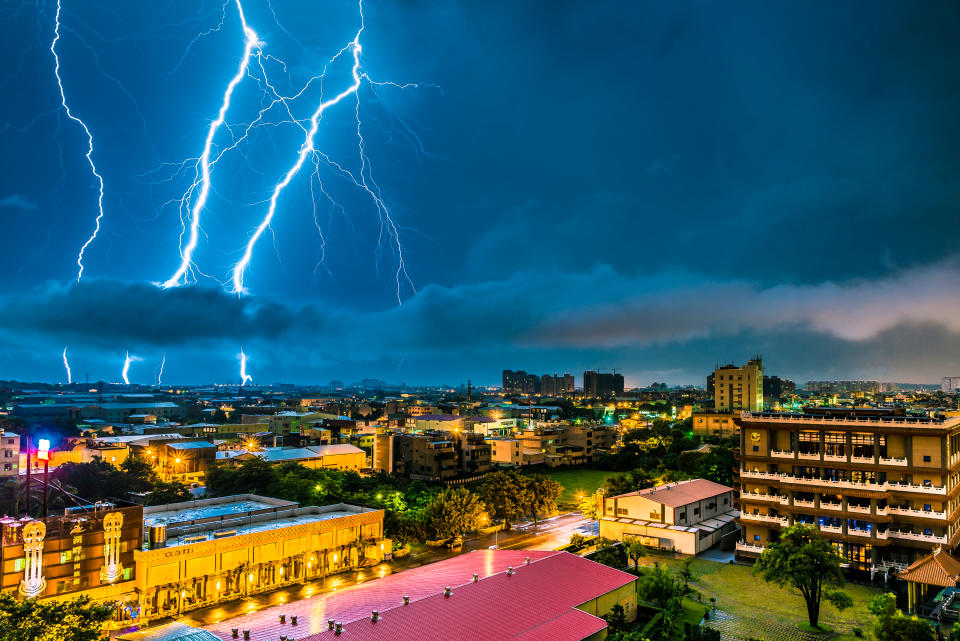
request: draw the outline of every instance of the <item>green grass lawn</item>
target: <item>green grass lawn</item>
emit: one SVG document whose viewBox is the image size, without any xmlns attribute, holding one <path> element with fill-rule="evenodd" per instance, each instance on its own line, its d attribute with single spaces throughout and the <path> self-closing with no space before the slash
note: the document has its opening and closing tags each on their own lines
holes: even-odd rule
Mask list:
<svg viewBox="0 0 960 641">
<path fill-rule="evenodd" d="M 577 498 L 577 493 L 590 494 L 595 492 L 597 488 L 602 487 L 606 478 L 616 473 L 610 471 L 580 468 L 573 468 L 548 472 L 545 474 L 565 487 L 557 502 L 562 506 L 576 506 L 579 502 Z"/>
<path fill-rule="evenodd" d="M 695 559 L 692 565 L 694 578 L 689 585 L 703 594 L 703 604 L 698 604 L 695 598 L 684 601 L 684 619 L 688 616 L 699 618 L 712 596 L 717 598 L 716 607 L 746 621 L 771 621 L 796 628 L 800 623 L 806 623 L 806 609 L 802 597 L 788 589 L 783 589 L 763 581 L 753 573 L 750 566 L 727 564 Z M 820 623 L 833 629 L 836 634 L 830 637 L 831 641 L 852 641 L 856 638 L 852 632 L 852 627 L 861 627 L 869 636 L 874 617 L 866 611 L 866 601 L 879 590 L 861 585 L 847 584 L 843 589 L 854 600 L 854 606 L 841 613 L 828 604 L 824 604 L 821 610 Z M 678 573 L 681 558 L 653 553 L 640 562 L 649 565 L 657 561 Z"/>
</svg>

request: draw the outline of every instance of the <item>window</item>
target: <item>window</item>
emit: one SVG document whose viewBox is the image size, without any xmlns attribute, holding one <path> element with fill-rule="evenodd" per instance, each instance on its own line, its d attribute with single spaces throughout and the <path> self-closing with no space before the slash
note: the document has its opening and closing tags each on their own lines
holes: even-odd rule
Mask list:
<svg viewBox="0 0 960 641">
<path fill-rule="evenodd" d="M 70 551 L 60 552 L 60 563 L 62 564 L 67 563 L 72 561 L 72 552 Z"/>
<path fill-rule="evenodd" d="M 929 504 L 924 504 L 923 509 L 925 511 L 931 511 L 931 505 Z"/>
<path fill-rule="evenodd" d="M 24 558 L 19 558 L 14 560 L 14 571 L 19 572 L 19 571 L 23 571 L 24 567 Z"/>
<path fill-rule="evenodd" d="M 755 451 L 755 452 L 759 451 L 759 446 L 755 445 L 753 447 L 753 451 Z"/>
<path fill-rule="evenodd" d="M 723 500 L 723 504 L 726 505 L 729 503 L 729 498 L 727 497 L 726 496 Z"/>
<path fill-rule="evenodd" d="M 11 464 L 7 463 L 5 463 L 4 466 L 4 471 L 11 471 L 12 469 L 12 468 Z"/>
<path fill-rule="evenodd" d="M 926 462 L 931 462 L 931 456 L 929 455 L 924 455 L 923 457 L 923 461 Z"/>
<path fill-rule="evenodd" d="M 932 485 L 931 480 L 927 479 L 924 479 L 922 483 L 923 486 L 928 487 Z"/>
<path fill-rule="evenodd" d="M 678 520 L 685 520 L 686 518 L 686 512 L 682 512 L 678 514 Z"/>
<path fill-rule="evenodd" d="M 699 507 L 697 507 L 693 509 L 693 514 L 695 515 L 699 515 L 700 511 Z"/>
<path fill-rule="evenodd" d="M 4 457 L 7 458 L 12 458 L 13 456 L 13 452 L 10 450 L 4 450 Z"/>
<path fill-rule="evenodd" d="M 619 515 L 627 515 L 628 513 L 627 509 L 623 508 L 617 508 L 616 512 L 618 516 Z"/>
<path fill-rule="evenodd" d="M 656 511 L 651 511 L 649 517 L 650 515 L 650 519 L 654 519 L 657 520 L 661 519 L 660 512 Z"/>
<path fill-rule="evenodd" d="M 126 566 L 123 570 L 123 579 L 126 580 L 130 580 L 132 573 L 132 568 Z"/>
<path fill-rule="evenodd" d="M 932 529 L 928 528 L 925 528 L 923 532 L 923 534 L 928 536 L 932 535 Z"/>
<path fill-rule="evenodd" d="M 754 535 L 754 541 L 760 542 L 760 536 L 758 535 Z"/>
</svg>

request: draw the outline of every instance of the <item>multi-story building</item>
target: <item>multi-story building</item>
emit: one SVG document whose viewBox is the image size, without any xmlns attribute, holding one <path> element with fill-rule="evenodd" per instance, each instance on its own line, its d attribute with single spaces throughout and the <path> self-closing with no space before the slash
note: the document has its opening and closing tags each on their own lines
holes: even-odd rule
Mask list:
<svg viewBox="0 0 960 641">
<path fill-rule="evenodd" d="M 562 426 L 540 427 L 520 430 L 515 437 L 520 443 L 520 450 L 525 453 L 524 458 L 530 459 L 534 453 L 540 453 L 548 466 L 553 467 L 564 465 L 578 465 L 594 461 L 603 453 L 609 450 L 616 443 L 616 434 L 614 430 L 603 426 Z"/>
<path fill-rule="evenodd" d="M 491 448 L 482 434 L 466 432 L 440 432 L 406 433 L 395 431 L 385 431 L 375 436 L 373 448 L 373 467 L 375 471 L 416 479 L 448 482 L 481 476 L 491 469 Z"/>
<path fill-rule="evenodd" d="M 575 392 L 574 376 L 568 373 L 561 375 L 556 374 L 545 374 L 541 376 L 540 385 L 540 393 L 543 395 L 554 396 Z"/>
<path fill-rule="evenodd" d="M 19 473 L 20 447 L 20 436 L 15 433 L 6 431 L 0 428 L 0 478 L 17 477 Z"/>
<path fill-rule="evenodd" d="M 540 377 L 535 374 L 529 374 L 523 370 L 503 370 L 502 375 L 502 388 L 504 392 L 508 394 L 540 394 L 540 389 L 541 381 Z"/>
<path fill-rule="evenodd" d="M 743 412 L 740 418 L 740 498 L 743 541 L 737 545 L 738 555 L 755 556 L 784 528 L 797 522 L 815 525 L 854 569 L 885 571 L 892 567 L 903 567 L 939 546 L 954 547 L 960 539 L 960 501 L 960 417 L 914 417 L 876 408 L 868 410 L 821 408 L 819 413 Z"/>
<path fill-rule="evenodd" d="M 944 393 L 953 393 L 960 392 L 960 376 L 948 376 L 942 378 L 942 384 L 941 388 Z"/>
<path fill-rule="evenodd" d="M 41 519 L 1 518 L 2 542 L 0 549 L 0 590 L 32 598 L 59 600 L 85 596 L 114 608 L 109 628 L 143 625 L 156 618 L 178 615 L 185 611 L 235 599 L 378 562 L 392 552 L 392 541 L 383 538 L 383 511 L 344 504 L 302 507 L 296 503 L 252 495 L 242 495 L 143 508 L 139 506 L 119 508 L 110 502 L 67 509 L 66 515 Z"/>
<path fill-rule="evenodd" d="M 703 479 L 694 479 L 654 487 L 611 497 L 602 497 L 599 532 L 602 537 L 618 540 L 635 537 L 645 545 L 657 549 L 675 550 L 684 554 L 695 555 L 716 545 L 726 536 L 736 532 L 734 500 L 735 489 Z"/>
<path fill-rule="evenodd" d="M 763 375 L 763 398 L 764 402 L 778 401 L 783 397 L 796 391 L 796 385 L 793 381 L 776 376 L 772 376 Z"/>
<path fill-rule="evenodd" d="M 764 401 L 763 390 L 763 365 L 761 356 L 757 356 L 741 368 L 731 364 L 716 368 L 712 376 L 708 381 L 712 381 L 712 389 L 714 400 L 714 408 L 719 411 L 735 412 L 740 410 L 757 411 L 762 410 Z"/>
<path fill-rule="evenodd" d="M 692 414 L 692 425 L 694 433 L 701 435 L 718 437 L 723 438 L 730 438 L 739 435 L 739 426 L 735 420 L 736 416 L 733 412 L 726 412 L 713 410 L 697 411 Z"/>
<path fill-rule="evenodd" d="M 621 394 L 624 392 L 624 378 L 622 374 L 614 373 L 603 373 L 596 371 L 585 371 L 583 374 L 583 390 L 586 397 L 600 397 Z"/>
</svg>

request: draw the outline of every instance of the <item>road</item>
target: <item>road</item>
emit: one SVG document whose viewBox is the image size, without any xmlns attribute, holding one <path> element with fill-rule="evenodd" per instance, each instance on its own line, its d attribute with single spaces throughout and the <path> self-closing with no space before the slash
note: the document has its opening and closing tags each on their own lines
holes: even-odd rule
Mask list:
<svg viewBox="0 0 960 641">
<path fill-rule="evenodd" d="M 569 542 L 571 535 L 576 532 L 585 535 L 596 530 L 596 522 L 584 519 L 580 512 L 571 512 L 541 521 L 536 528 L 531 524 L 520 524 L 510 531 L 465 539 L 462 549 L 453 551 L 446 548 L 418 548 L 409 557 L 386 562 L 358 571 L 343 573 L 301 585 L 297 585 L 189 612 L 175 620 L 196 627 L 203 627 L 272 607 L 279 606 L 374 580 L 393 573 L 439 561 L 472 551 L 486 549 L 496 545 L 501 549 L 542 550 L 552 550 Z M 151 621 L 151 626 L 169 622 L 173 619 Z"/>
</svg>

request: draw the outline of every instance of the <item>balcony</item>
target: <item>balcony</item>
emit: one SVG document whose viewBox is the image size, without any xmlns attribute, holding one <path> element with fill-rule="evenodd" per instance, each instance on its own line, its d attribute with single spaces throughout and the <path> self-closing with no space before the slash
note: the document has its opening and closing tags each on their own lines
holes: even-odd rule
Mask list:
<svg viewBox="0 0 960 641">
<path fill-rule="evenodd" d="M 760 522 L 782 527 L 786 527 L 789 525 L 789 521 L 788 517 L 783 517 L 761 514 L 755 514 L 741 513 L 740 517 L 741 519 Z"/>
<path fill-rule="evenodd" d="M 815 508 L 815 501 L 811 500 L 794 499 L 793 506 L 797 507 Z"/>
<path fill-rule="evenodd" d="M 823 460 L 826 462 L 846 462 L 848 458 L 844 455 L 833 454 L 829 454 L 825 453 L 823 456 Z"/>
<path fill-rule="evenodd" d="M 870 506 L 861 506 L 848 504 L 847 511 L 855 513 L 870 514 L 871 510 Z"/>
<path fill-rule="evenodd" d="M 802 460 L 809 460 L 820 461 L 820 454 L 818 453 L 798 452 L 797 457 Z"/>
<path fill-rule="evenodd" d="M 946 545 L 948 540 L 946 535 L 941 536 L 920 534 L 909 532 L 905 532 L 893 530 L 888 530 L 887 535 L 891 538 L 909 540 L 937 544 Z"/>
<path fill-rule="evenodd" d="M 821 501 L 820 505 L 820 509 L 826 510 L 841 511 L 842 509 L 842 503 L 834 503 Z"/>
<path fill-rule="evenodd" d="M 848 528 L 848 535 L 869 538 L 871 537 L 871 531 L 869 530 L 852 528 Z"/>
<path fill-rule="evenodd" d="M 886 513 L 892 515 L 909 516 L 922 518 L 942 520 L 947 521 L 947 516 L 946 511 L 934 511 L 920 510 L 911 508 L 892 506 L 887 506 Z"/>
<path fill-rule="evenodd" d="M 880 457 L 878 462 L 882 465 L 907 466 L 908 463 L 906 458 L 886 458 Z"/>
<path fill-rule="evenodd" d="M 825 533 L 842 534 L 842 527 L 840 526 L 820 525 L 819 527 L 820 531 Z"/>
<path fill-rule="evenodd" d="M 755 554 L 761 554 L 765 550 L 765 546 L 760 545 L 756 545 L 744 542 L 736 542 L 736 551 L 743 552 Z"/>
<path fill-rule="evenodd" d="M 791 459 L 794 458 L 794 452 L 790 451 L 771 450 L 770 455 L 775 458 L 787 458 Z"/>
<path fill-rule="evenodd" d="M 765 472 L 746 470 L 741 470 L 740 474 L 741 478 L 755 478 L 796 484 L 834 488 L 841 488 L 881 492 L 889 491 L 906 492 L 915 492 L 934 495 L 946 495 L 946 488 L 942 486 L 928 486 L 903 483 L 863 483 L 844 480 L 814 479 L 798 477 L 792 475 L 772 472 Z"/>
<path fill-rule="evenodd" d="M 875 459 L 871 456 L 851 456 L 850 461 L 851 463 L 866 464 L 873 464 Z"/>
<path fill-rule="evenodd" d="M 783 497 L 776 495 L 760 493 L 745 492 L 740 495 L 741 501 L 770 502 L 778 503 L 785 502 L 786 497 Z"/>
</svg>

